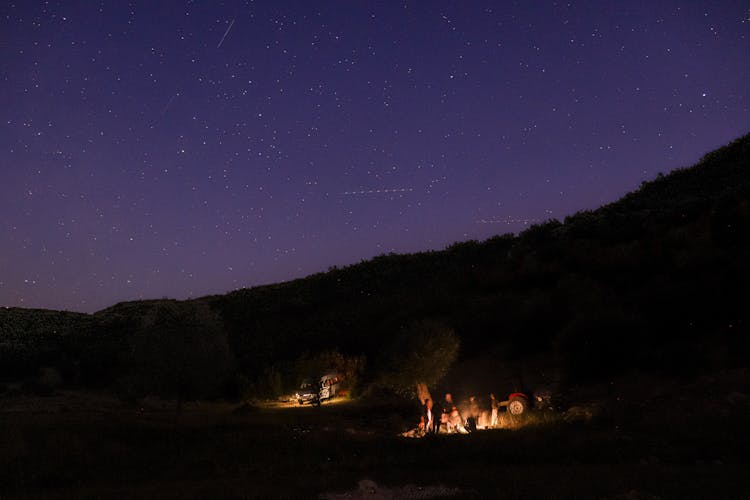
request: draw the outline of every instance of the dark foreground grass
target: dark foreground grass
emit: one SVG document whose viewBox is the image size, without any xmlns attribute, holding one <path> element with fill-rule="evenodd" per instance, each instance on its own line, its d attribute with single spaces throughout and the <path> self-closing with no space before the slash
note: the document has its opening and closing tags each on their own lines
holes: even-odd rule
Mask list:
<svg viewBox="0 0 750 500">
<path fill-rule="evenodd" d="M 350 490 L 364 477 L 390 487 L 408 484 L 460 487 L 462 498 L 750 498 L 745 476 L 747 469 L 746 413 L 649 416 L 622 420 L 605 417 L 589 422 L 568 423 L 559 418 L 538 419 L 539 424 L 512 430 L 484 431 L 465 436 L 439 436 L 429 439 L 408 439 L 396 437 L 405 415 L 396 408 L 352 403 L 311 408 L 238 408 L 219 404 L 188 407 L 176 428 L 169 407 L 131 408 L 110 399 L 76 395 L 73 403 L 64 397 L 1 401 L 0 498 L 316 498 L 320 493 Z"/>
</svg>

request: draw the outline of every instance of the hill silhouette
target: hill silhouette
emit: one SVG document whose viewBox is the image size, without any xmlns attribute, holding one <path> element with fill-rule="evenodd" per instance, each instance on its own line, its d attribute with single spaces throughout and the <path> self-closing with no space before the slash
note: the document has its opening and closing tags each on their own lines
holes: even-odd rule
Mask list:
<svg viewBox="0 0 750 500">
<path fill-rule="evenodd" d="M 750 134 L 703 157 L 695 166 L 657 177 L 621 199 L 600 208 L 536 225 L 521 233 L 453 244 L 444 250 L 404 255 L 391 254 L 284 283 L 241 290 L 191 301 L 207 307 L 221 319 L 231 353 L 232 374 L 222 390 L 272 395 L 295 383 L 303 371 L 324 360 L 356 367 L 362 382 L 373 382 L 396 369 L 391 361 L 404 345 L 403 338 L 413 334 L 415 322 L 428 321 L 455 332 L 460 341 L 459 361 L 481 360 L 492 369 L 547 360 L 552 378 L 570 383 L 595 382 L 636 370 L 680 376 L 747 365 L 749 328 L 747 298 L 750 264 Z M 115 387 L 132 364 L 127 355 L 132 337 L 143 329 L 143 320 L 169 301 L 138 301 L 119 304 L 91 315 L 15 308 L 0 309 L 0 380 L 20 380 L 36 377 L 42 367 L 54 367 L 68 384 L 86 387 Z"/>
</svg>

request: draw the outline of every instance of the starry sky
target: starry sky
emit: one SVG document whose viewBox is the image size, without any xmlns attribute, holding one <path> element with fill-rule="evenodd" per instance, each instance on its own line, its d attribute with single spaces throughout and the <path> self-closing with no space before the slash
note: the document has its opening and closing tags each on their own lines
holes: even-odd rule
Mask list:
<svg viewBox="0 0 750 500">
<path fill-rule="evenodd" d="M 658 173 L 694 164 L 701 155 L 750 131 L 750 2 L 746 1 L 402 1 L 125 1 L 77 2 L 5 1 L 0 11 L 0 306 L 37 307 L 92 312 L 125 300 L 171 297 L 180 299 L 292 279 L 387 253 L 440 249 L 453 242 L 521 231 L 528 225 L 611 202 Z"/>
</svg>

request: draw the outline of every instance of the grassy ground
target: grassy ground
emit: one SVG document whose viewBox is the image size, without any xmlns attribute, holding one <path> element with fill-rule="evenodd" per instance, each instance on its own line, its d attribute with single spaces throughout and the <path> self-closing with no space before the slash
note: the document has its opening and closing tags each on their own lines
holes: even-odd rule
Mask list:
<svg viewBox="0 0 750 500">
<path fill-rule="evenodd" d="M 138 406 L 127 405 L 105 395 L 65 393 L 50 397 L 6 397 L 0 400 L 0 498 L 315 498 L 323 492 L 350 491 L 364 477 L 390 487 L 407 484 L 459 487 L 463 498 L 749 498 L 750 492 L 746 479 L 749 446 L 746 429 L 750 414 L 746 393 L 732 388 L 713 394 L 713 412 L 685 398 L 698 389 L 684 386 L 681 392 L 669 391 L 670 397 L 642 401 L 615 399 L 622 407 L 604 401 L 605 411 L 590 420 L 567 421 L 559 415 L 539 416 L 513 430 L 483 431 L 464 436 L 439 436 L 428 439 L 405 439 L 396 435 L 407 424 L 408 408 L 360 402 L 299 408 L 295 407 L 262 408 L 224 404 L 189 404 L 175 428 L 171 405 L 149 400 Z M 703 383 L 699 389 L 708 391 L 711 384 Z"/>
</svg>

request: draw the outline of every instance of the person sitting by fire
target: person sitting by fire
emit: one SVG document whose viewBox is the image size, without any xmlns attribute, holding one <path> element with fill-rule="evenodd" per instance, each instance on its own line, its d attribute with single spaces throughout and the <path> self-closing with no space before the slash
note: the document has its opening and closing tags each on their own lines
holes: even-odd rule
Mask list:
<svg viewBox="0 0 750 500">
<path fill-rule="evenodd" d="M 439 417 L 439 421 L 437 424 L 437 433 L 447 433 L 449 428 L 449 424 L 450 410 L 445 408 L 443 408 L 440 413 Z"/>
<path fill-rule="evenodd" d="M 480 416 L 480 408 L 475 396 L 470 396 L 469 400 L 468 415 L 465 425 L 468 431 L 472 432 L 477 430 L 479 420 Z"/>
<path fill-rule="evenodd" d="M 443 410 L 441 418 L 441 431 L 444 424 L 446 433 L 460 432 L 465 433 L 466 431 L 463 425 L 463 420 L 457 407 L 453 400 L 451 393 L 446 393 L 443 404 Z"/>
<path fill-rule="evenodd" d="M 451 409 L 449 414 L 448 421 L 448 433 L 452 433 L 456 432 L 464 434 L 468 432 L 463 424 L 463 420 L 457 406 L 453 405 Z"/>
<path fill-rule="evenodd" d="M 441 424 L 439 430 L 443 430 L 446 432 L 450 432 L 450 417 L 451 411 L 454 405 L 451 393 L 446 393 L 443 400 L 441 416 Z"/>
</svg>

